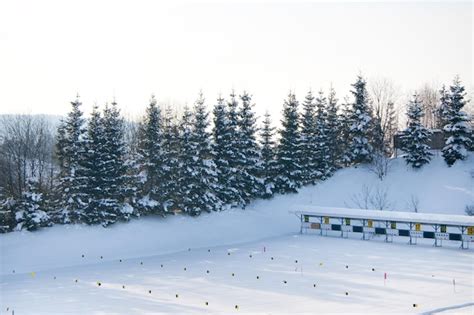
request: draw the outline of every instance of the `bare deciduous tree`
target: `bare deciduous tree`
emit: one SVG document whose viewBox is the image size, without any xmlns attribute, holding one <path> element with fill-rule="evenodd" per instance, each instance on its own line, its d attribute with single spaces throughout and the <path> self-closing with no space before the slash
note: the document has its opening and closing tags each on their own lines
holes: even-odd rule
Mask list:
<svg viewBox="0 0 474 315">
<path fill-rule="evenodd" d="M 19 197 L 25 189 L 28 178 L 35 178 L 41 191 L 45 192 L 51 190 L 54 167 L 52 159 L 54 142 L 53 134 L 51 125 L 45 117 L 33 115 L 10 115 L 4 116 L 0 119 L 0 186 L 2 186 L 7 196 Z"/>
</svg>

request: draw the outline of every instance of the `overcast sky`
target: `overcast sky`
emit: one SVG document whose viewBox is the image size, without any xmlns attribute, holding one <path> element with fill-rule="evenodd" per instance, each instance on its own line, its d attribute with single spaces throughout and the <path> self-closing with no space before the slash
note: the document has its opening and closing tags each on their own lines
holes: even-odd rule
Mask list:
<svg viewBox="0 0 474 315">
<path fill-rule="evenodd" d="M 41 1 L 1 0 L 0 5 L 0 113 L 34 113 L 65 114 L 69 109 L 69 103 L 79 91 L 86 112 L 96 102 L 101 105 L 115 97 L 124 112 L 136 115 L 143 112 L 152 93 L 162 102 L 179 105 L 193 103 L 201 88 L 210 107 L 220 92 L 226 97 L 233 87 L 239 94 L 244 88 L 254 95 L 258 113 L 268 110 L 277 115 L 281 110 L 282 102 L 291 88 L 301 100 L 309 88 L 327 90 L 332 82 L 341 100 L 347 94 L 357 74 L 361 72 L 369 79 L 380 76 L 391 78 L 407 93 L 427 82 L 438 84 L 450 82 L 455 74 L 459 74 L 466 85 L 472 89 L 473 82 L 473 7 L 471 2 L 387 2 L 383 3 L 329 2 L 296 3 L 292 1 L 273 3 L 266 1 L 257 3 L 224 1 L 227 3 L 187 1 L 84 1 Z"/>
</svg>

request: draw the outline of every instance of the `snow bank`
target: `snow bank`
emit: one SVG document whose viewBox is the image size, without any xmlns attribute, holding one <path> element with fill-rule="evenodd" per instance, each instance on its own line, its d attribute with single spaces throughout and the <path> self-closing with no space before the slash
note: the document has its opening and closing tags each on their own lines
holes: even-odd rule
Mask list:
<svg viewBox="0 0 474 315">
<path fill-rule="evenodd" d="M 0 258 L 1 274 L 28 272 L 67 266 L 89 264 L 97 261 L 98 257 L 103 256 L 103 261 L 169 253 L 198 247 L 226 245 L 249 242 L 282 235 L 286 235 L 299 231 L 299 219 L 288 211 L 300 210 L 296 205 L 342 207 L 358 207 L 353 204 L 354 195 L 359 194 L 363 187 L 384 187 L 392 204 L 391 210 L 411 211 L 409 201 L 412 195 L 419 199 L 419 212 L 457 214 L 464 214 L 464 209 L 467 204 L 474 204 L 473 180 L 470 173 L 474 170 L 472 154 L 468 160 L 456 163 L 453 167 L 448 168 L 441 157 L 435 157 L 431 163 L 417 172 L 405 166 L 403 159 L 394 160 L 389 174 L 382 182 L 365 167 L 351 168 L 338 171 L 333 177 L 317 185 L 303 188 L 298 194 L 278 196 L 270 200 L 261 200 L 254 202 L 244 210 L 234 209 L 218 213 L 205 214 L 195 218 L 177 216 L 164 219 L 156 217 L 143 218 L 105 228 L 98 226 L 56 226 L 35 232 L 22 231 L 0 235 Z"/>
</svg>

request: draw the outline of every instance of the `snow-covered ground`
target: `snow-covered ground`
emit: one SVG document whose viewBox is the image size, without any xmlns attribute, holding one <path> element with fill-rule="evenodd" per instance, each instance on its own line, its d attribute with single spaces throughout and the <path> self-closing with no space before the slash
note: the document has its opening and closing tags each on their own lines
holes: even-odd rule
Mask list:
<svg viewBox="0 0 474 315">
<path fill-rule="evenodd" d="M 418 200 L 419 212 L 463 214 L 466 204 L 474 204 L 473 156 L 468 160 L 447 168 L 439 156 L 420 171 L 409 170 L 401 159 L 395 160 L 387 177 L 381 183 L 375 175 L 363 167 L 341 170 L 328 180 L 315 186 L 305 187 L 298 193 L 255 202 L 244 210 L 236 209 L 197 217 L 144 218 L 108 228 L 81 226 L 57 226 L 34 232 L 17 232 L 0 235 L 0 315 L 15 308 L 15 314 L 61 313 L 92 314 L 114 313 L 131 314 L 162 312 L 217 312 L 221 313 L 240 312 L 286 313 L 291 312 L 317 313 L 322 312 L 380 312 L 418 313 L 446 307 L 463 306 L 449 311 L 470 312 L 472 307 L 463 305 L 473 301 L 474 254 L 472 249 L 465 251 L 458 249 L 456 243 L 438 249 L 427 244 L 408 246 L 404 241 L 388 244 L 375 240 L 341 239 L 311 235 L 297 235 L 300 221 L 288 211 L 299 210 L 297 206 L 359 207 L 363 191 L 382 192 L 387 195 L 391 210 L 412 211 L 412 200 Z M 388 278 L 384 285 L 383 275 L 386 271 Z"/>
</svg>

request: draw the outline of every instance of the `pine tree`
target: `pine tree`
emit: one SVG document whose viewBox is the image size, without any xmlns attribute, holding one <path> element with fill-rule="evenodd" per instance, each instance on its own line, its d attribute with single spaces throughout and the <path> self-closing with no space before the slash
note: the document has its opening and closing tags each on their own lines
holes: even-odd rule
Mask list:
<svg viewBox="0 0 474 315">
<path fill-rule="evenodd" d="M 105 142 L 104 123 L 97 106 L 94 106 L 91 116 L 88 123 L 86 148 L 85 169 L 85 173 L 87 180 L 86 192 L 89 197 L 89 201 L 88 206 L 84 215 L 84 221 L 89 224 L 99 224 L 105 221 L 101 207 L 104 198 L 103 189 L 105 184 L 103 176 L 104 165 L 106 156 L 104 150 Z"/>
<path fill-rule="evenodd" d="M 238 198 L 238 192 L 229 182 L 229 178 L 235 179 L 234 172 L 232 169 L 231 162 L 234 157 L 234 143 L 233 139 L 235 131 L 230 129 L 229 116 L 225 100 L 219 96 L 213 110 L 213 120 L 214 124 L 213 129 L 213 141 L 214 161 L 217 168 L 218 180 L 217 190 L 216 193 L 220 200 L 226 205 L 232 205 Z"/>
<path fill-rule="evenodd" d="M 327 127 L 327 136 L 328 150 L 329 156 L 328 161 L 329 173 L 332 173 L 339 167 L 340 153 L 337 148 L 342 144 L 339 143 L 338 138 L 340 127 L 339 123 L 337 99 L 335 90 L 331 87 L 329 92 L 328 99 L 326 123 Z"/>
<path fill-rule="evenodd" d="M 103 149 L 104 155 L 102 173 L 104 183 L 102 189 L 104 198 L 101 204 L 104 220 L 101 225 L 107 226 L 121 219 L 129 219 L 130 212 L 122 212 L 123 206 L 125 171 L 125 163 L 126 147 L 124 141 L 124 123 L 116 104 L 115 100 L 110 106 L 106 105 L 103 116 L 104 130 L 104 142 Z"/>
<path fill-rule="evenodd" d="M 277 150 L 277 155 L 278 175 L 276 178 L 277 190 L 282 193 L 291 192 L 296 192 L 303 182 L 302 175 L 301 154 L 301 141 L 299 127 L 298 102 L 294 94 L 290 93 L 284 103 L 282 123 L 282 127 L 279 131 L 280 139 Z"/>
<path fill-rule="evenodd" d="M 194 107 L 194 118 L 193 120 L 190 111 L 186 108 L 183 115 L 180 128 L 181 144 L 181 151 L 180 162 L 182 163 L 181 168 L 179 189 L 181 190 L 180 197 L 181 202 L 180 204 L 184 211 L 192 215 L 198 215 L 204 212 L 219 210 L 221 206 L 221 202 L 216 195 L 218 180 L 210 138 L 211 136 L 208 131 L 208 114 L 205 107 L 203 95 L 201 93 Z"/>
<path fill-rule="evenodd" d="M 448 123 L 447 118 L 450 105 L 449 104 L 450 100 L 450 96 L 448 91 L 445 86 L 444 84 L 439 92 L 440 94 L 440 102 L 436 112 L 437 122 L 437 124 L 436 124 L 439 129 L 443 129 L 445 125 L 449 124 Z"/>
<path fill-rule="evenodd" d="M 57 190 L 56 203 L 58 210 L 58 219 L 61 223 L 78 222 L 82 219 L 83 211 L 87 206 L 88 198 L 85 192 L 85 187 L 86 183 L 84 171 L 85 145 L 85 134 L 83 113 L 80 109 L 81 103 L 78 96 L 74 102 L 71 102 L 72 110 L 68 113 L 67 118 L 60 123 L 58 130 L 56 148 L 56 154 L 58 158 L 60 168 L 59 177 L 59 184 Z"/>
<path fill-rule="evenodd" d="M 163 134 L 163 155 L 162 168 L 163 170 L 161 178 L 161 194 L 163 202 L 163 208 L 165 213 L 178 207 L 178 203 L 176 195 L 177 188 L 179 162 L 178 158 L 179 150 L 178 128 L 176 124 L 173 120 L 173 115 L 170 108 L 168 107 L 164 115 Z"/>
<path fill-rule="evenodd" d="M 317 150 L 315 153 L 317 169 L 317 178 L 326 179 L 330 174 L 330 167 L 329 163 L 330 157 L 330 150 L 328 136 L 329 131 L 327 124 L 327 114 L 326 110 L 327 104 L 327 100 L 324 95 L 322 91 L 321 91 L 316 99 L 316 115 L 315 124 L 316 134 Z"/>
<path fill-rule="evenodd" d="M 160 189 L 162 184 L 163 170 L 162 164 L 163 158 L 163 131 L 161 111 L 154 96 L 152 96 L 148 107 L 146 111 L 146 115 L 144 120 L 141 124 L 139 130 L 139 140 L 138 157 L 141 168 L 140 174 L 142 178 L 141 180 L 142 184 L 140 188 L 141 192 L 141 197 L 137 204 L 143 213 L 157 212 L 162 210 L 161 206 L 162 198 L 160 194 Z"/>
<path fill-rule="evenodd" d="M 48 214 L 44 211 L 43 204 L 43 194 L 38 191 L 37 183 L 33 180 L 29 180 L 27 184 L 27 189 L 23 193 L 22 198 L 18 206 L 19 211 L 16 212 L 17 230 L 26 229 L 30 231 L 36 230 L 41 227 L 50 226 L 51 224 L 50 218 Z"/>
<path fill-rule="evenodd" d="M 263 179 L 265 188 L 263 197 L 267 198 L 272 196 L 275 189 L 275 179 L 277 175 L 277 166 L 276 162 L 275 155 L 276 144 L 274 140 L 274 132 L 276 128 L 272 127 L 270 115 L 267 111 L 264 116 L 263 125 L 261 129 L 260 136 L 261 155 L 262 165 L 260 178 Z"/>
<path fill-rule="evenodd" d="M 354 101 L 351 109 L 349 118 L 351 135 L 351 142 L 349 146 L 349 155 L 351 163 L 369 163 L 372 159 L 373 148 L 370 143 L 371 123 L 372 119 L 368 96 L 366 88 L 366 81 L 360 76 L 358 76 L 357 81 L 352 85 L 355 89 L 350 92 L 354 95 Z"/>
<path fill-rule="evenodd" d="M 351 112 L 351 105 L 346 98 L 345 101 L 342 105 L 342 110 L 338 117 L 338 122 L 339 126 L 338 131 L 338 138 L 337 154 L 338 158 L 337 162 L 340 167 L 348 166 L 351 164 L 352 154 L 350 147 L 352 143 L 351 120 L 352 113 Z"/>
<path fill-rule="evenodd" d="M 243 186 L 242 197 L 246 203 L 250 202 L 253 198 L 262 196 L 264 192 L 263 180 L 259 176 L 261 173 L 262 164 L 256 136 L 257 130 L 255 113 L 253 111 L 252 107 L 254 106 L 251 101 L 251 96 L 245 91 L 240 97 L 242 104 L 239 114 L 239 118 L 238 122 L 240 134 L 240 157 L 243 159 L 239 162 L 242 173 Z"/>
<path fill-rule="evenodd" d="M 464 99 L 466 94 L 464 86 L 462 86 L 461 82 L 458 76 L 457 76 L 450 87 L 449 102 L 445 112 L 444 118 L 447 123 L 444 127 L 443 130 L 447 133 L 448 137 L 445 143 L 445 146 L 442 150 L 442 154 L 447 164 L 451 166 L 458 160 L 464 160 L 467 156 L 467 152 L 471 145 L 471 129 L 469 125 L 469 119 L 467 114 L 461 109 L 466 105 L 467 101 Z"/>
<path fill-rule="evenodd" d="M 317 155 L 319 146 L 318 141 L 316 117 L 316 105 L 314 101 L 314 96 L 310 90 L 307 94 L 303 103 L 303 113 L 301 116 L 301 155 L 302 177 L 304 184 L 314 184 L 319 175 L 318 168 L 318 164 L 319 160 Z"/>
<path fill-rule="evenodd" d="M 432 155 L 430 151 L 430 147 L 427 145 L 431 132 L 421 124 L 421 119 L 424 114 L 421 103 L 417 95 L 415 94 L 410 102 L 409 102 L 407 111 L 408 125 L 404 131 L 402 137 L 403 150 L 405 153 L 403 157 L 405 158 L 406 162 L 414 168 L 419 168 L 430 161 Z"/>
</svg>

